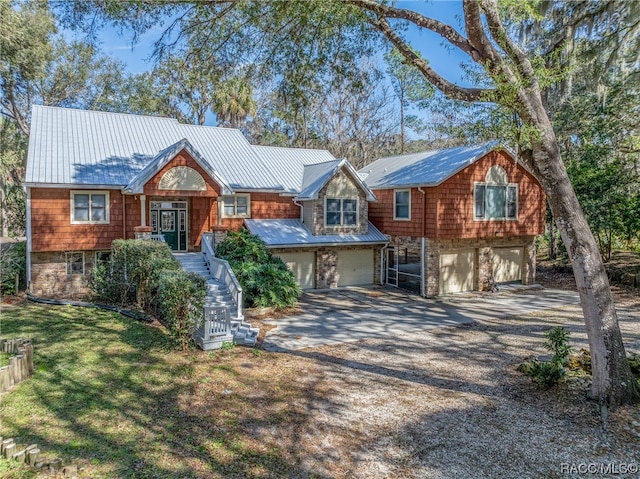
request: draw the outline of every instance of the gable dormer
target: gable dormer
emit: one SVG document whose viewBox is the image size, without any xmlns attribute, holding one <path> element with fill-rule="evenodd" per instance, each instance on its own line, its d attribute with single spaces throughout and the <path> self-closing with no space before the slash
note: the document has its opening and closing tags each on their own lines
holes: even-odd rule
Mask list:
<svg viewBox="0 0 640 479">
<path fill-rule="evenodd" d="M 363 182 L 347 160 L 343 159 L 318 164 L 308 165 L 304 168 L 302 189 L 296 200 L 303 204 L 303 222 L 311 231 L 314 235 L 357 234 L 368 234 L 368 201 L 377 201 L 372 192 Z"/>
</svg>

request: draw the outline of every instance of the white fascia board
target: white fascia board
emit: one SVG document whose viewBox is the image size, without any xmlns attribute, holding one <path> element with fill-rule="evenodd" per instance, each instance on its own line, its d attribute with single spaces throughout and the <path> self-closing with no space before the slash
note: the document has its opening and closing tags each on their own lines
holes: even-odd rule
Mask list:
<svg viewBox="0 0 640 479">
<path fill-rule="evenodd" d="M 36 183 L 30 182 L 28 183 L 23 183 L 23 186 L 29 188 L 47 188 L 70 189 L 79 189 L 120 190 L 124 189 L 127 185 L 105 185 L 83 184 L 70 184 L 48 183 Z"/>
</svg>

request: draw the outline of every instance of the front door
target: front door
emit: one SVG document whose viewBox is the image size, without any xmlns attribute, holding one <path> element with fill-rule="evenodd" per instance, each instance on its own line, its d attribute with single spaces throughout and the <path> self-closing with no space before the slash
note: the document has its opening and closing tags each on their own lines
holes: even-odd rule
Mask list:
<svg viewBox="0 0 640 479">
<path fill-rule="evenodd" d="M 172 250 L 179 250 L 179 237 L 177 229 L 177 210 L 160 210 L 160 232 L 164 237 L 165 242 L 167 243 Z"/>
<path fill-rule="evenodd" d="M 188 210 L 186 201 L 151 201 L 150 215 L 152 231 L 154 235 L 163 235 L 165 241 L 172 250 L 177 251 L 187 251 Z"/>
</svg>

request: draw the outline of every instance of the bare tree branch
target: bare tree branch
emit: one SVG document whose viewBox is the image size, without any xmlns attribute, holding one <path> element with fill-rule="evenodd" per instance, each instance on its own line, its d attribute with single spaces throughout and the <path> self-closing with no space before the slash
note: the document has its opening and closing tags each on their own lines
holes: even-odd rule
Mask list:
<svg viewBox="0 0 640 479">
<path fill-rule="evenodd" d="M 471 102 L 476 101 L 486 101 L 487 99 L 494 90 L 490 89 L 476 88 L 466 88 L 455 84 L 447 80 L 430 67 L 428 63 L 414 52 L 404 40 L 398 36 L 390 26 L 385 18 L 381 18 L 371 22 L 400 52 L 403 56 L 423 74 L 431 83 L 448 97 L 459 100 L 467 101 Z"/>
</svg>

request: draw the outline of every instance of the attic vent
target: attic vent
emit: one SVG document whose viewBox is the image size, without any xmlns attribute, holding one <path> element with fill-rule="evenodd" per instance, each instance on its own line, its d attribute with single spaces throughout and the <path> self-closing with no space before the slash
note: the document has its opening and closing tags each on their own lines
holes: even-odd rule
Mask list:
<svg viewBox="0 0 640 479">
<path fill-rule="evenodd" d="M 206 191 L 206 185 L 202 176 L 195 170 L 189 167 L 183 166 L 178 166 L 171 169 L 164 174 L 161 179 L 159 185 L 159 190 L 179 190 L 202 191 Z"/>
</svg>

